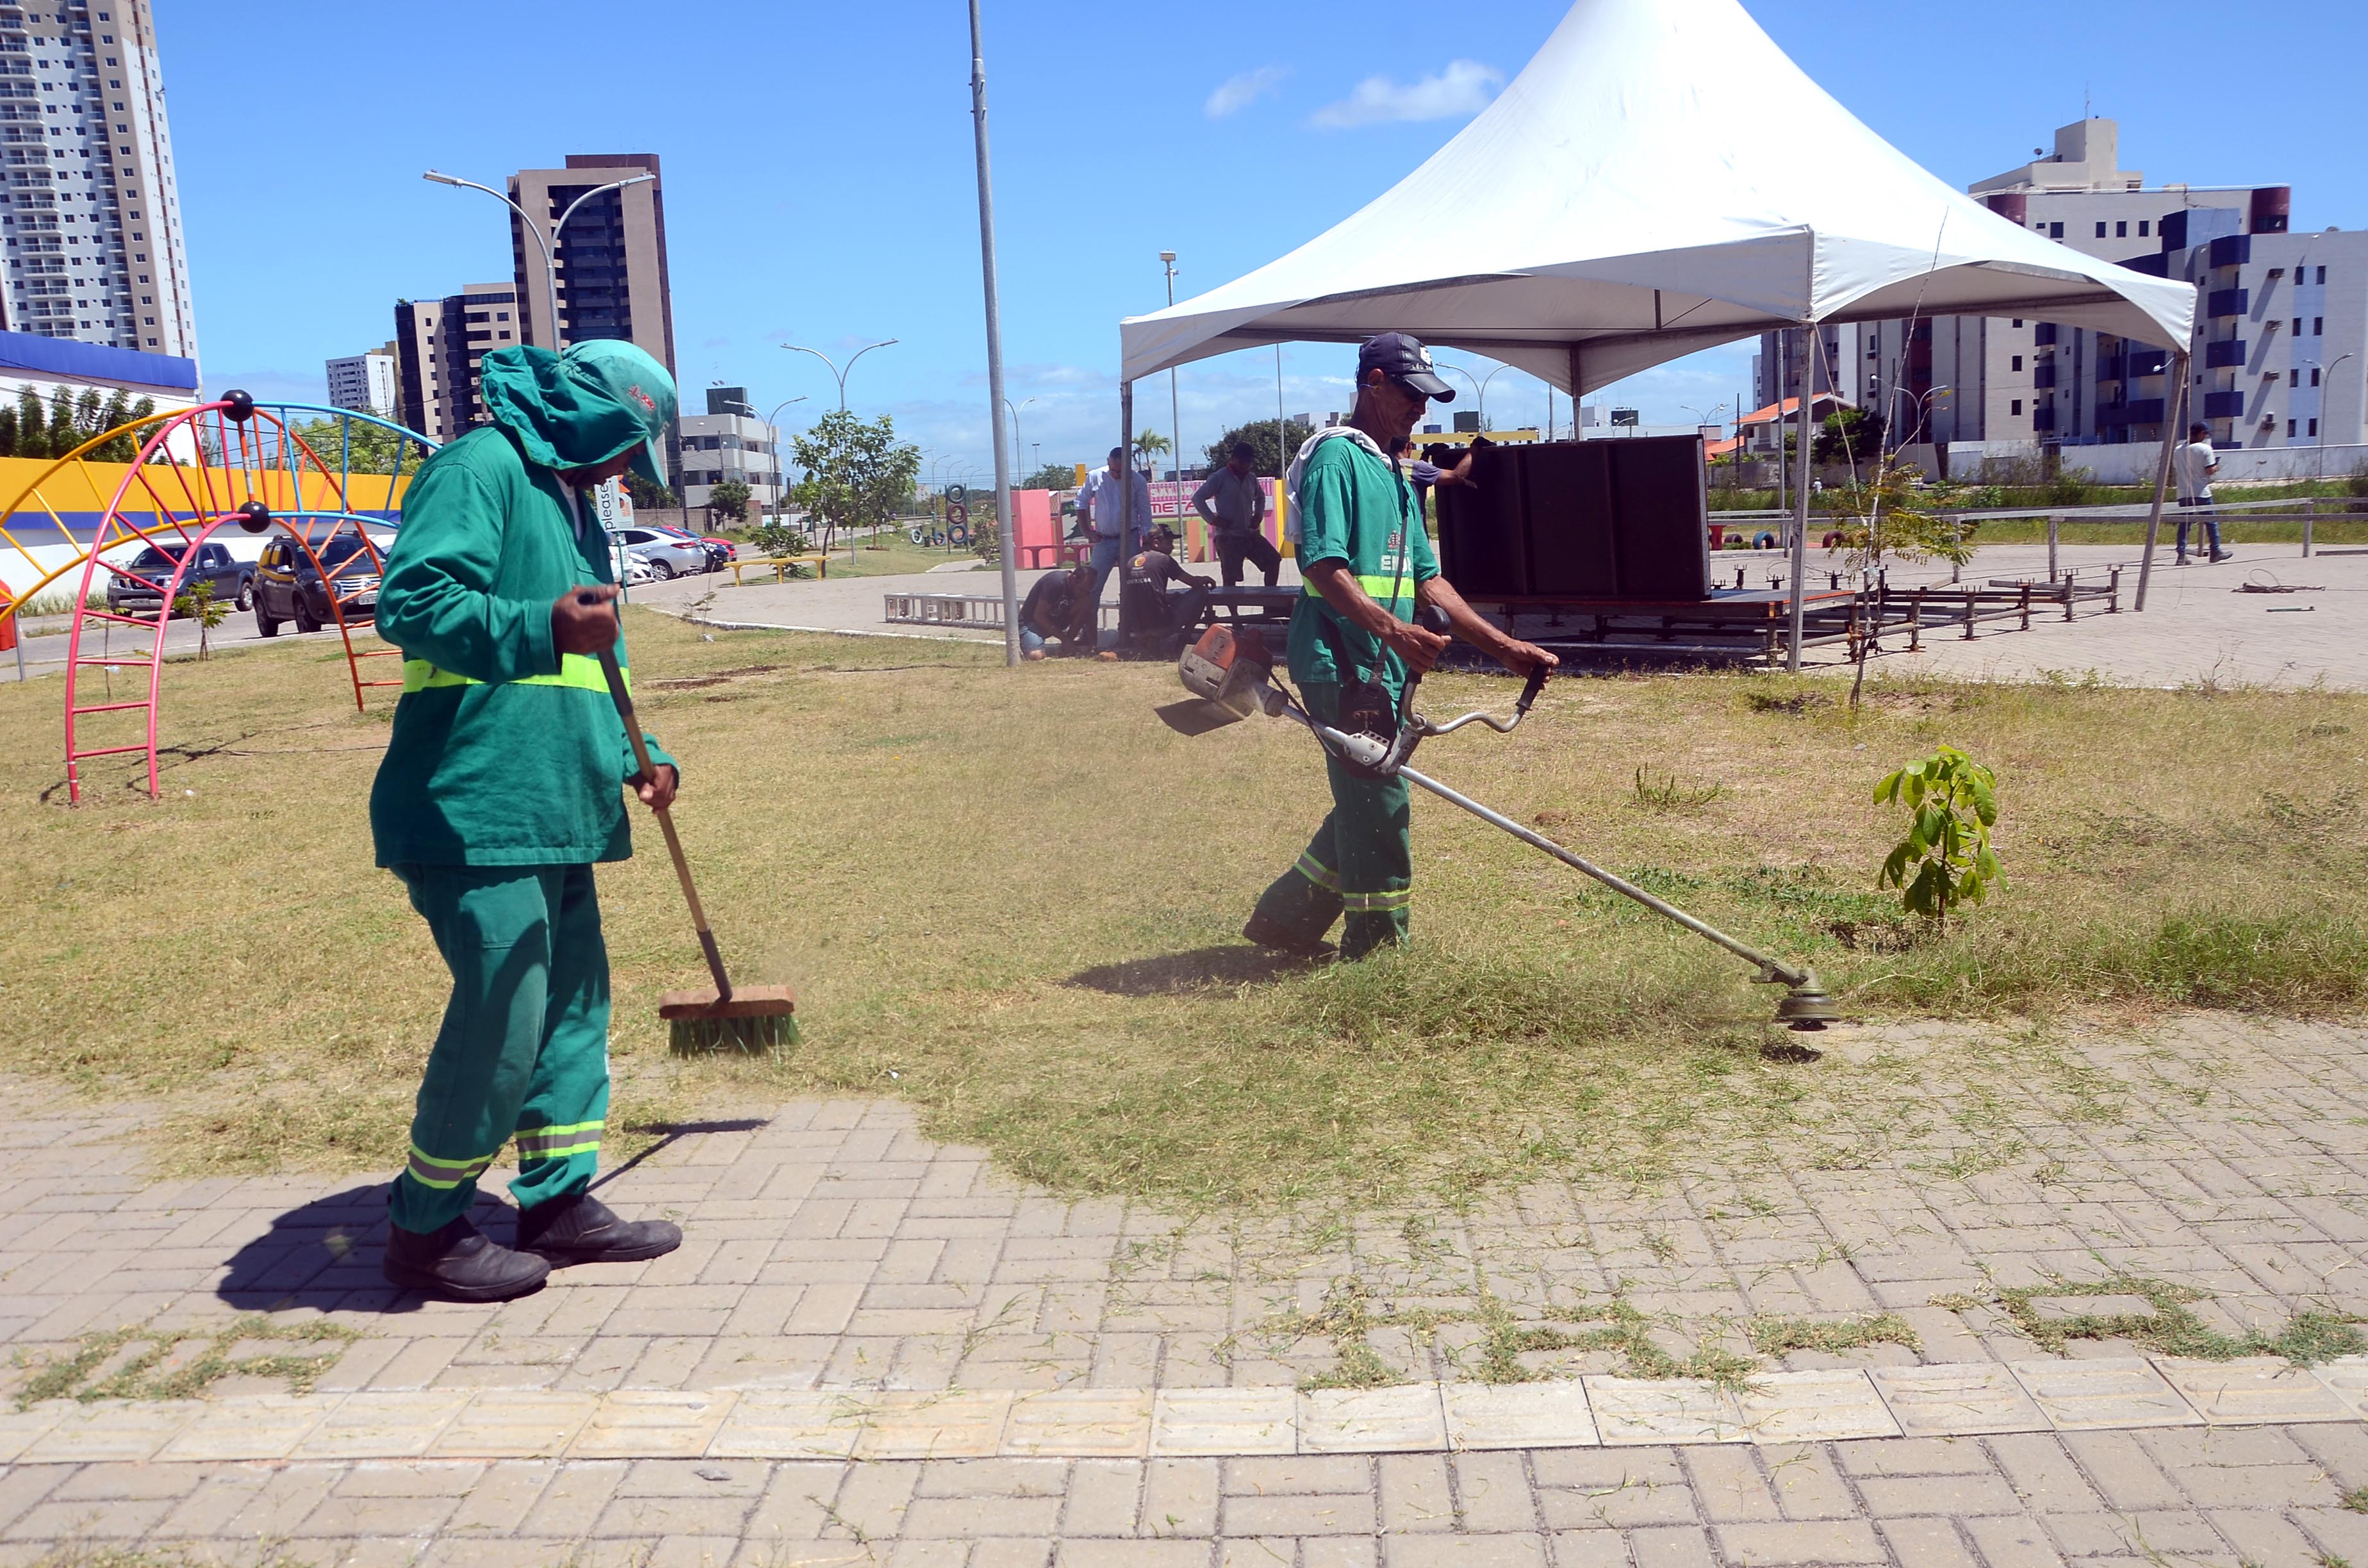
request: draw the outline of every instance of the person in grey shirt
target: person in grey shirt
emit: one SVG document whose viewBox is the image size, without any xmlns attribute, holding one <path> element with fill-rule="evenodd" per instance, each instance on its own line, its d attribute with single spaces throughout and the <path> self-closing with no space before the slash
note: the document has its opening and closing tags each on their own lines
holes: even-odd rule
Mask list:
<svg viewBox="0 0 2368 1568">
<path fill-rule="evenodd" d="M 1235 442 L 1227 463 L 1210 475 L 1194 494 L 1192 503 L 1208 527 L 1221 566 L 1224 586 L 1233 587 L 1240 583 L 1244 560 L 1257 563 L 1262 572 L 1266 587 L 1275 587 L 1281 564 L 1280 551 L 1261 532 L 1265 504 L 1260 480 L 1254 472 L 1255 449 L 1247 442 Z"/>
</svg>

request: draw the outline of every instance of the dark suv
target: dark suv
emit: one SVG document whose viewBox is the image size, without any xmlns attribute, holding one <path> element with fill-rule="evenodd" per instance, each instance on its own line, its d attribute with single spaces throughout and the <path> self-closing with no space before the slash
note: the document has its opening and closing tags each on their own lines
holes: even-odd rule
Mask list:
<svg viewBox="0 0 2368 1568">
<path fill-rule="evenodd" d="M 109 572 L 106 594 L 108 611 L 126 616 L 154 614 L 161 606 L 165 591 L 189 545 L 176 543 L 149 546 L 129 563 L 130 575 Z M 211 582 L 213 601 L 245 609 L 253 604 L 252 587 L 256 567 L 233 560 L 224 545 L 211 541 L 196 547 L 198 554 L 181 585 L 181 593 L 194 592 L 199 581 Z"/>
<path fill-rule="evenodd" d="M 318 547 L 321 571 L 296 542 L 284 537 L 273 539 L 266 547 L 255 574 L 252 602 L 257 633 L 266 638 L 276 636 L 282 622 L 292 620 L 300 632 L 318 631 L 335 619 L 322 570 L 332 579 L 345 620 L 374 619 L 380 580 L 378 563 L 364 548 L 364 540 L 348 532 L 333 537 Z"/>
</svg>

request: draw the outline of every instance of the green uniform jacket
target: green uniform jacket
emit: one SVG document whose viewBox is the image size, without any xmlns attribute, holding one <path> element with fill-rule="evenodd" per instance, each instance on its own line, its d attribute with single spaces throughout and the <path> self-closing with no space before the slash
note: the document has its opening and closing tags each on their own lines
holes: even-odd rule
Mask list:
<svg viewBox="0 0 2368 1568">
<path fill-rule="evenodd" d="M 509 433 L 490 425 L 461 437 L 424 462 L 404 497 L 403 524 L 388 554 L 376 619 L 380 634 L 404 652 L 406 683 L 370 804 L 378 863 L 490 866 L 581 863 L 627 858 L 632 844 L 620 785 L 639 769 L 596 660 L 576 654 L 563 661 L 552 642 L 551 603 L 572 586 L 611 581 L 609 542 L 587 499 L 579 528 L 555 472 L 526 462 Z M 651 739 L 654 762 L 673 762 Z"/>
<path fill-rule="evenodd" d="M 1326 438 L 1306 458 L 1297 496 L 1301 533 L 1295 551 L 1303 571 L 1326 561 L 1343 562 L 1372 599 L 1400 620 L 1413 619 L 1417 585 L 1440 574 L 1423 521 L 1423 506 L 1410 482 L 1352 438 Z M 1336 667 L 1334 642 L 1395 697 L 1403 689 L 1406 670 L 1398 655 L 1384 649 L 1378 637 L 1342 619 L 1309 582 L 1293 608 L 1287 646 L 1287 667 L 1299 684 L 1342 682 L 1347 676 Z"/>
</svg>

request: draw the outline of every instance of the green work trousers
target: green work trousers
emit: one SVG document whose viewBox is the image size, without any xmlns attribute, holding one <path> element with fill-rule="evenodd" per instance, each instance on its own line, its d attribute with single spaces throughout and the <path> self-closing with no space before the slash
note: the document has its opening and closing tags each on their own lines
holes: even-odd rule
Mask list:
<svg viewBox="0 0 2368 1568">
<path fill-rule="evenodd" d="M 479 1177 L 515 1135 L 519 1148 L 519 1176 L 510 1187 L 522 1209 L 583 1189 L 594 1175 L 609 1096 L 609 972 L 590 864 L 475 867 L 404 864 L 394 867 L 452 975 L 452 990 L 417 1097 L 408 1165 L 393 1184 L 391 1219 L 400 1229 L 427 1233 L 470 1211 Z"/>
<path fill-rule="evenodd" d="M 1408 787 L 1402 778 L 1375 779 L 1352 773 L 1326 753 L 1326 767 L 1334 804 L 1296 863 L 1268 889 L 1256 906 L 1259 915 L 1311 944 L 1323 937 L 1335 919 L 1346 914 L 1340 947 L 1341 957 L 1356 959 L 1380 947 L 1407 942 L 1411 894 L 1411 849 Z M 1340 687 L 1335 683 L 1306 683 L 1302 695 L 1309 713 L 1326 725 L 1338 722 Z"/>
</svg>

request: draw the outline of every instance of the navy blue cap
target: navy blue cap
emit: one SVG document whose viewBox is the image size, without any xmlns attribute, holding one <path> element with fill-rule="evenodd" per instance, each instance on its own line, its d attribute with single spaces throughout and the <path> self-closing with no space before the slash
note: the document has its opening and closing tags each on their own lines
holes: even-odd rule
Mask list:
<svg viewBox="0 0 2368 1568">
<path fill-rule="evenodd" d="M 1434 402 L 1452 403 L 1455 395 L 1453 389 L 1437 375 L 1428 349 L 1420 341 L 1407 334 L 1390 332 L 1374 336 L 1360 346 L 1357 376 L 1360 384 L 1369 370 L 1376 368 L 1411 390 Z"/>
</svg>

